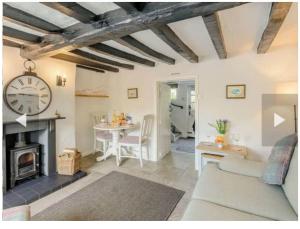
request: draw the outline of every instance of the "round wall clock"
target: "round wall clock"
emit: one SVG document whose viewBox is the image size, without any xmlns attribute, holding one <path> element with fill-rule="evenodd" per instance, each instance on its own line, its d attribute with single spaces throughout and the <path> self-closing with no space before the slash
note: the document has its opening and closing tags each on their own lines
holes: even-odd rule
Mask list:
<svg viewBox="0 0 300 229">
<path fill-rule="evenodd" d="M 48 84 L 41 78 L 36 75 L 36 73 L 32 72 L 29 66 L 29 71 L 24 73 L 24 75 L 17 76 L 9 82 L 6 86 L 4 90 L 4 99 L 8 107 L 13 111 L 19 114 L 26 114 L 29 116 L 40 114 L 48 108 L 50 104 L 52 99 L 52 95 L 51 90 Z"/>
</svg>

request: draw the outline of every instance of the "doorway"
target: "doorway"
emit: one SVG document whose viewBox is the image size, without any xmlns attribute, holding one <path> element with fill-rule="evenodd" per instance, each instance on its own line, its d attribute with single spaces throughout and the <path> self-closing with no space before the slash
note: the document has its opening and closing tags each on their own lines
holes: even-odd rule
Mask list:
<svg viewBox="0 0 300 229">
<path fill-rule="evenodd" d="M 157 119 L 157 145 L 158 161 L 169 153 L 184 154 L 194 155 L 195 160 L 197 156 L 195 152 L 195 148 L 197 140 L 197 110 L 198 106 L 197 102 L 196 79 L 191 79 L 187 80 L 175 80 L 157 83 Z"/>
</svg>

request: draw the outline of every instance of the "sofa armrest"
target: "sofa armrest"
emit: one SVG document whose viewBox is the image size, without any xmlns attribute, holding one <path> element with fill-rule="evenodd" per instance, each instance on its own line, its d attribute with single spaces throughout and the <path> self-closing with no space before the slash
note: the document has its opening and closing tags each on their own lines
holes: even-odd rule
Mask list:
<svg viewBox="0 0 300 229">
<path fill-rule="evenodd" d="M 242 175 L 256 177 L 260 178 L 262 176 L 265 165 L 265 163 L 261 162 L 248 160 L 235 157 L 224 157 L 220 162 L 218 167 L 222 170 Z"/>
</svg>

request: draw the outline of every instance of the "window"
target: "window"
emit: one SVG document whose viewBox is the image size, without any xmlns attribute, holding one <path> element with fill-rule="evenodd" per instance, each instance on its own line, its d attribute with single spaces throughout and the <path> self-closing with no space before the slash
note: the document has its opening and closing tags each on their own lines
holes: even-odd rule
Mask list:
<svg viewBox="0 0 300 229">
<path fill-rule="evenodd" d="M 177 98 L 177 88 L 171 88 L 171 92 L 170 90 L 171 94 L 170 92 L 171 96 L 171 100 L 176 100 Z"/>
</svg>

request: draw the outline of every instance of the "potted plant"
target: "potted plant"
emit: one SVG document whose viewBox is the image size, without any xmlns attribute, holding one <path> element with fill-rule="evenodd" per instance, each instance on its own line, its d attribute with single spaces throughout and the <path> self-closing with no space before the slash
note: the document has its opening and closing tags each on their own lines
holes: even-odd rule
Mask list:
<svg viewBox="0 0 300 229">
<path fill-rule="evenodd" d="M 222 120 L 220 119 L 215 121 L 217 122 L 214 124 L 209 123 L 209 125 L 215 128 L 218 133 L 218 135 L 216 137 L 215 142 L 219 148 L 223 148 L 226 142 L 225 141 L 225 134 L 227 133 L 228 125 L 228 121 L 226 120 Z"/>
</svg>

